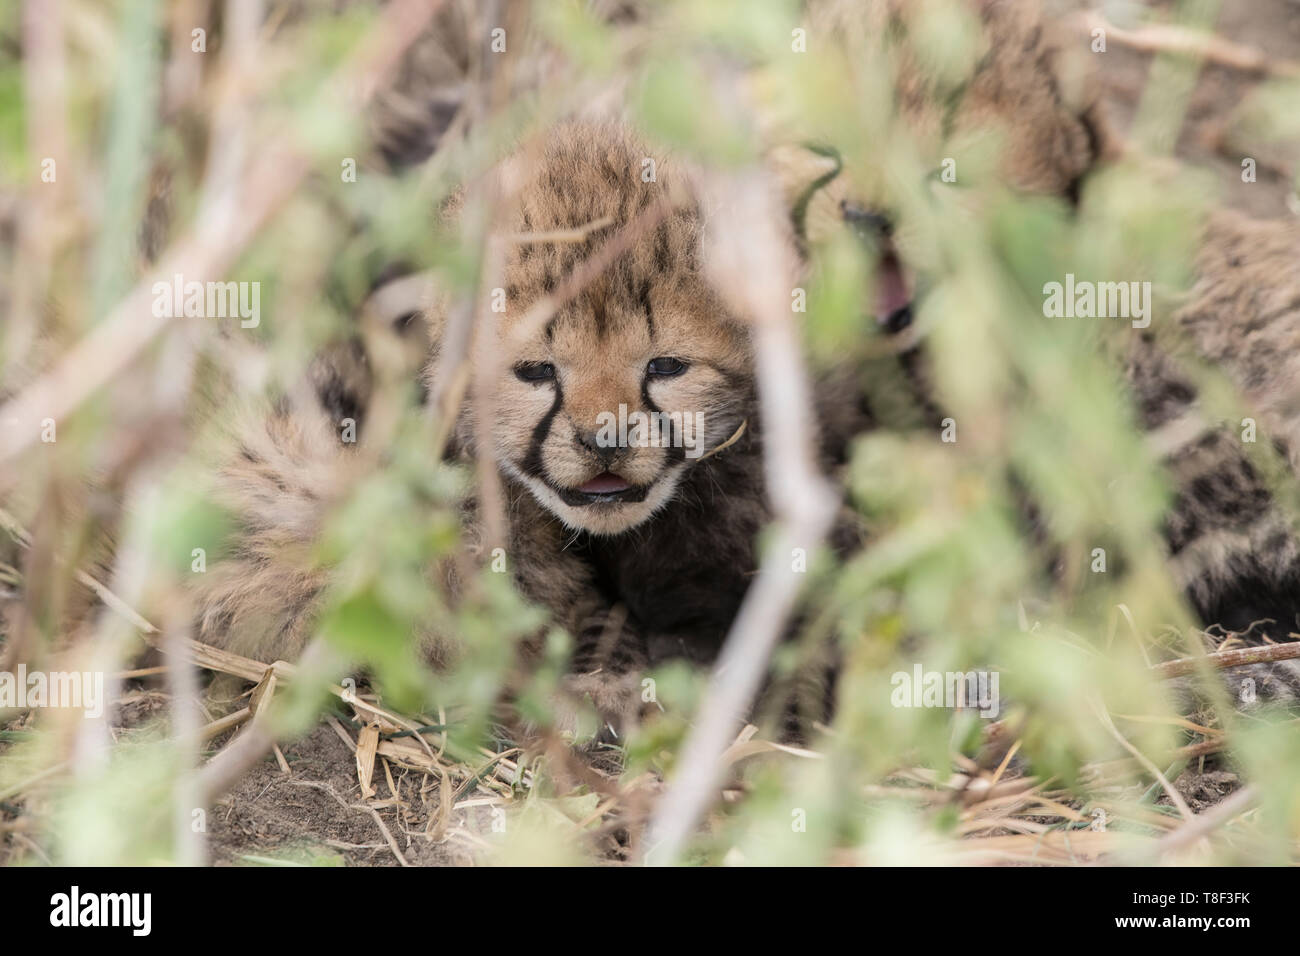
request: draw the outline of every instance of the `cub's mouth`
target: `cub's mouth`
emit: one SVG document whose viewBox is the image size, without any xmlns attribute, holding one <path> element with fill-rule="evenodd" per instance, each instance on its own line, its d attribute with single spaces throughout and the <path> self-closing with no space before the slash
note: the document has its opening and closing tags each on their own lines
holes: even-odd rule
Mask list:
<svg viewBox="0 0 1300 956">
<path fill-rule="evenodd" d="M 592 478 L 575 488 L 553 487 L 564 503 L 576 507 L 605 504 L 624 503 L 635 503 L 644 501 L 650 489 L 651 485 L 634 485 L 615 473 L 606 471 Z"/>
<path fill-rule="evenodd" d="M 902 265 L 891 243 L 887 243 L 882 250 L 877 261 L 875 316 L 878 323 L 889 334 L 900 332 L 912 323 L 912 297 Z"/>
</svg>

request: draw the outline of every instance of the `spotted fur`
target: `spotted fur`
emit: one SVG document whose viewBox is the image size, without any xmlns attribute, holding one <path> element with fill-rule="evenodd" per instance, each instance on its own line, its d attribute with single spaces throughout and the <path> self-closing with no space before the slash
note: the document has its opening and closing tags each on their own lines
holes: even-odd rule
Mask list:
<svg viewBox="0 0 1300 956">
<path fill-rule="evenodd" d="M 1169 469 L 1177 493 L 1166 523 L 1171 569 L 1204 624 L 1216 634 L 1255 643 L 1285 640 L 1300 628 L 1300 541 L 1292 513 L 1274 499 L 1274 487 L 1243 440 L 1242 424 L 1216 422 L 1202 406 L 1190 375 L 1168 344 L 1148 335 L 1135 342 L 1127 368 L 1142 422 Z M 1271 442 L 1294 475 L 1300 466 L 1300 278 L 1293 264 L 1300 260 L 1300 225 L 1293 221 L 1258 221 L 1231 211 L 1218 211 L 1208 220 L 1196 262 L 1197 278 L 1188 300 L 1171 317 L 1185 347 L 1195 358 L 1215 364 L 1239 390 L 1247 412 L 1257 419 L 1258 442 Z M 1261 697 L 1300 701 L 1300 666 L 1293 661 L 1233 670 L 1229 683 L 1252 678 Z"/>
</svg>

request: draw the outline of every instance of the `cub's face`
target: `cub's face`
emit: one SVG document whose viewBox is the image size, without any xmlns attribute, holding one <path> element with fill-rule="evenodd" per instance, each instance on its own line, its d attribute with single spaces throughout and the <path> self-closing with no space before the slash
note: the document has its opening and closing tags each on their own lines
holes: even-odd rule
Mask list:
<svg viewBox="0 0 1300 956">
<path fill-rule="evenodd" d="M 652 155 L 616 128 L 561 127 L 518 199 L 514 236 L 505 271 L 507 305 L 495 337 L 500 373 L 493 396 L 490 427 L 493 454 L 503 472 L 521 483 L 568 527 L 611 536 L 638 526 L 673 499 L 686 472 L 738 431 L 748 414 L 752 384 L 748 332 L 724 308 L 698 272 L 698 225 L 693 210 L 674 211 L 545 323 L 529 329 L 524 313 L 641 211 L 666 193 L 662 163 L 655 182 L 642 182 L 643 158 Z M 613 220 L 580 242 L 530 241 L 530 234 L 572 230 L 605 218 Z"/>
<path fill-rule="evenodd" d="M 599 534 L 617 534 L 643 522 L 671 500 L 685 472 L 736 431 L 745 417 L 744 372 L 735 361 L 743 348 L 739 329 L 723 327 L 691 302 L 677 302 L 644 289 L 644 298 L 635 299 L 596 289 L 564 312 L 550 327 L 514 351 L 498 391 L 494 440 L 498 463 L 569 527 Z"/>
</svg>

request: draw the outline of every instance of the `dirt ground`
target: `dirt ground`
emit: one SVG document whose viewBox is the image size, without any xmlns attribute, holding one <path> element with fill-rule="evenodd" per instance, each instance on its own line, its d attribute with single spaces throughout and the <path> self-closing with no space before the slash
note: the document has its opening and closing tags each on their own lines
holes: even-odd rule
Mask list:
<svg viewBox="0 0 1300 956">
<path fill-rule="evenodd" d="M 237 865 L 262 862 L 266 858 L 299 862 L 360 866 L 394 866 L 400 863 L 369 811 L 354 808 L 363 801 L 352 752 L 329 726 L 318 726 L 307 736 L 281 748 L 291 772 L 286 775 L 272 758 L 259 764 L 211 811 L 208 833 L 211 862 L 217 865 Z M 474 863 L 473 845 L 456 836 L 445 836 L 437 843 L 423 837 L 430 808 L 436 806 L 436 792 L 423 794 L 431 803 L 408 802 L 419 789 L 397 775 L 399 791 L 409 800 L 404 809 L 379 809 L 405 860 L 412 865 L 464 865 Z M 464 810 L 456 815 L 464 818 L 461 825 L 479 833 L 485 829 L 481 813 Z M 379 791 L 388 796 L 385 783 Z"/>
</svg>

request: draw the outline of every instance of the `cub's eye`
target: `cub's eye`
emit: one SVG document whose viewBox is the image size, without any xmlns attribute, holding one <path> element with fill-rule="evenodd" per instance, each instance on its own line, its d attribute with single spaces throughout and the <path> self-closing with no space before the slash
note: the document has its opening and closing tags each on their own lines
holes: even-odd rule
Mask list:
<svg viewBox="0 0 1300 956">
<path fill-rule="evenodd" d="M 647 370 L 649 374 L 661 376 L 673 376 L 681 374 L 687 368 L 687 364 L 675 358 L 669 357 L 660 357 L 652 360 L 648 365 Z"/>
<path fill-rule="evenodd" d="M 514 368 L 514 372 L 519 379 L 530 382 L 540 382 L 554 379 L 556 374 L 555 366 L 550 363 L 527 362 L 518 364 Z"/>
</svg>

